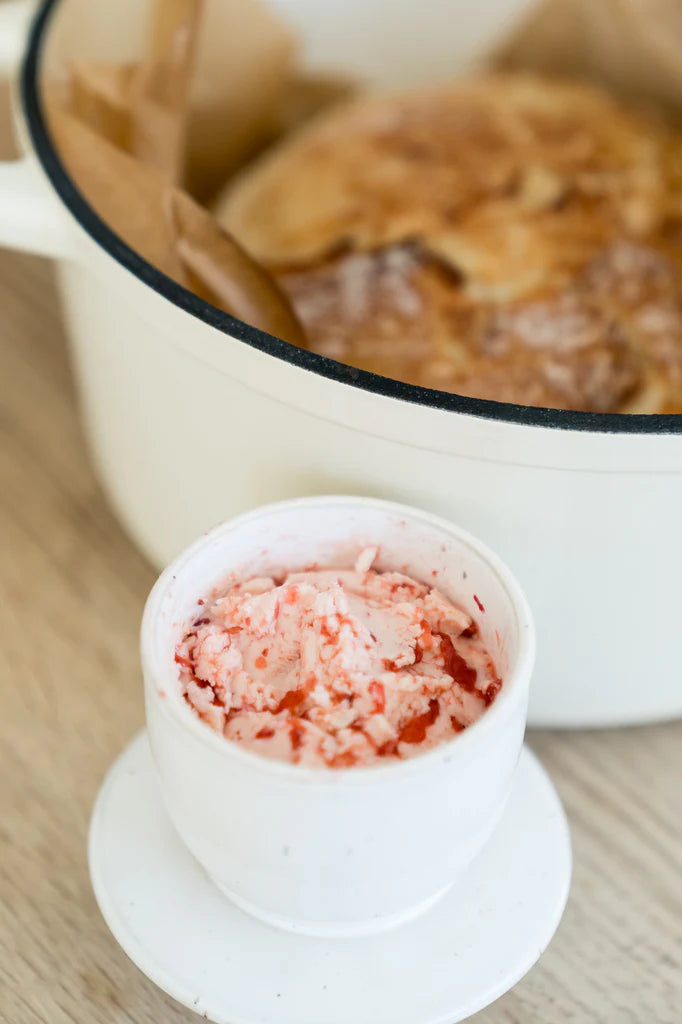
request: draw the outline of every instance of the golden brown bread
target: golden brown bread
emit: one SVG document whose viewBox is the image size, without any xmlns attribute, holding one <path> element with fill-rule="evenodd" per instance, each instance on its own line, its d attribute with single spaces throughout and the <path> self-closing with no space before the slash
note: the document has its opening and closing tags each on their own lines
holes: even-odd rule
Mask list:
<svg viewBox="0 0 682 1024">
<path fill-rule="evenodd" d="M 304 129 L 248 170 L 222 203 L 218 215 L 255 257 L 271 268 L 289 293 L 315 350 L 365 369 L 431 387 L 486 398 L 562 408 L 637 412 L 682 411 L 682 141 L 660 123 L 628 111 L 595 87 L 524 74 L 491 75 L 410 93 L 358 101 Z"/>
</svg>

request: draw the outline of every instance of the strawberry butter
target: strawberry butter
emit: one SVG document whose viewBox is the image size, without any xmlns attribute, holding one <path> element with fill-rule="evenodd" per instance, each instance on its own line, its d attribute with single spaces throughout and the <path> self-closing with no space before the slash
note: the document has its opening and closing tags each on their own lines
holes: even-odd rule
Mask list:
<svg viewBox="0 0 682 1024">
<path fill-rule="evenodd" d="M 361 552 L 353 569 L 318 569 L 291 573 L 279 579 L 257 577 L 233 584 L 206 598 L 177 648 L 175 658 L 185 699 L 203 721 L 226 738 L 267 757 L 313 766 L 363 766 L 412 757 L 452 738 L 476 720 L 494 700 L 502 684 L 472 618 L 435 589 L 399 573 L 373 570 L 378 550 L 369 547 Z"/>
</svg>

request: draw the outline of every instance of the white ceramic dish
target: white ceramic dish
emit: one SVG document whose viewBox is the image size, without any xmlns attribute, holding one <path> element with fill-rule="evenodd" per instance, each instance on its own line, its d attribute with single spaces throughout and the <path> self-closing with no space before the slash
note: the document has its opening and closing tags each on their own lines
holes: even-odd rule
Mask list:
<svg viewBox="0 0 682 1024">
<path fill-rule="evenodd" d="M 393 926 L 424 911 L 458 879 L 492 833 L 508 798 L 523 738 L 535 645 L 532 618 L 520 588 L 505 566 L 480 543 L 447 522 L 414 509 L 370 499 L 329 497 L 294 500 L 260 509 L 222 525 L 202 537 L 163 572 L 148 599 L 142 626 L 142 655 L 148 732 L 166 806 L 180 836 L 222 891 L 243 908 L 270 923 L 307 934 L 338 935 L 368 933 Z M 471 614 L 504 682 L 498 697 L 478 721 L 460 735 L 422 755 L 369 768 L 309 768 L 265 758 L 223 738 L 198 719 L 183 698 L 174 651 L 187 626 L 197 615 L 197 602 L 230 574 L 244 579 L 317 565 L 350 567 L 364 546 L 379 544 L 378 568 L 403 571 L 421 581 L 437 570 L 439 589 Z"/>
<path fill-rule="evenodd" d="M 349 940 L 309 938 L 276 930 L 246 915 L 221 896 L 179 840 L 163 808 L 146 736 L 142 733 L 113 764 L 98 798 L 90 829 L 89 860 L 94 891 L 103 916 L 120 945 L 140 969 L 175 999 L 216 1024 L 345 1024 L 455 1024 L 489 1004 L 514 985 L 536 963 L 558 926 L 567 899 L 571 869 L 570 839 L 563 811 L 551 782 L 534 756 L 524 748 L 507 808 L 490 842 L 455 888 L 422 917 L 388 933 Z"/>
<path fill-rule="evenodd" d="M 69 57 L 134 58 L 146 7 L 137 0 L 98 5 L 84 0 L 45 0 L 23 62 L 17 120 L 26 160 L 0 167 L 0 238 L 7 244 L 59 256 L 59 276 L 90 445 L 105 489 L 130 533 L 154 562 L 162 565 L 208 524 L 262 502 L 314 491 L 356 491 L 412 502 L 458 520 L 503 554 L 519 576 L 537 612 L 542 640 L 531 710 L 531 723 L 558 726 L 609 725 L 672 717 L 682 713 L 682 683 L 676 670 L 680 571 L 679 512 L 682 502 L 682 416 L 629 417 L 522 408 L 424 391 L 353 370 L 286 345 L 220 313 L 173 284 L 124 246 L 87 205 L 60 164 L 43 120 L 37 78 L 40 68 L 59 69 Z M 459 68 L 527 4 L 522 0 L 442 0 L 349 2 L 342 0 L 277 0 L 303 34 L 312 62 L 348 64 L 382 82 L 395 81 L 400 67 L 411 80 Z M 0 57 L 18 56 L 25 48 L 25 20 L 15 2 L 0 5 Z M 187 466 L 201 487 L 187 487 Z"/>
</svg>

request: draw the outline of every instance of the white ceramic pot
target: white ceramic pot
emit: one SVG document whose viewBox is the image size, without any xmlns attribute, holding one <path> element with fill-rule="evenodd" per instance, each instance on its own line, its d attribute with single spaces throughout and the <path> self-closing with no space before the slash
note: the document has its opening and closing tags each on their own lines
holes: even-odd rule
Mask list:
<svg viewBox="0 0 682 1024">
<path fill-rule="evenodd" d="M 540 635 L 538 672 L 529 717 L 534 724 L 558 726 L 609 725 L 667 718 L 682 714 L 682 682 L 678 653 L 680 611 L 682 475 L 682 417 L 581 414 L 497 404 L 423 390 L 359 372 L 289 346 L 219 312 L 168 280 L 126 247 L 89 208 L 61 166 L 44 123 L 36 77 L 45 63 L 57 68 L 66 54 L 131 57 L 142 5 L 136 0 L 84 5 L 78 0 L 50 0 L 42 6 L 26 49 L 17 4 L 0 4 L 0 55 L 24 51 L 17 119 L 26 158 L 0 168 L 0 238 L 6 243 L 56 256 L 88 438 L 102 483 L 131 535 L 157 566 L 165 562 L 206 526 L 262 502 L 317 491 L 363 492 L 407 501 L 454 518 L 500 550 L 519 576 L 535 610 Z M 469 25 L 471 46 L 489 38 L 498 6 L 491 0 L 471 6 L 466 0 L 420 0 L 418 21 L 397 17 L 394 0 L 352 5 L 353 17 L 340 19 L 347 0 L 279 0 L 310 35 L 312 56 L 372 63 L 389 79 L 396 67 L 381 54 L 409 55 L 410 77 L 429 64 L 430 47 L 436 46 L 438 71 L 462 34 L 453 26 Z M 371 18 L 375 27 L 358 41 L 354 17 Z M 391 32 L 378 32 L 379 18 L 390 19 Z M 520 4 L 507 0 L 506 15 Z"/>
<path fill-rule="evenodd" d="M 430 906 L 463 872 L 488 839 L 505 806 L 523 740 L 529 683 L 535 648 L 533 625 L 526 600 L 509 570 L 479 542 L 446 521 L 407 507 L 369 499 L 332 497 L 293 500 L 257 510 L 222 525 L 200 539 L 164 571 L 149 597 L 142 626 L 142 653 L 149 738 L 167 808 L 179 834 L 219 887 L 244 909 L 276 925 L 312 934 L 339 935 L 380 930 L 405 920 Z M 398 569 L 425 581 L 436 568 L 441 589 L 475 618 L 504 683 L 498 697 L 474 725 L 447 743 L 406 761 L 365 768 L 309 768 L 265 758 L 221 737 L 202 722 L 184 701 L 174 654 L 186 626 L 197 614 L 197 599 L 204 597 L 227 575 L 267 575 L 312 564 L 350 567 L 362 547 L 379 544 L 379 568 Z M 481 613 L 473 594 L 486 609 Z"/>
</svg>

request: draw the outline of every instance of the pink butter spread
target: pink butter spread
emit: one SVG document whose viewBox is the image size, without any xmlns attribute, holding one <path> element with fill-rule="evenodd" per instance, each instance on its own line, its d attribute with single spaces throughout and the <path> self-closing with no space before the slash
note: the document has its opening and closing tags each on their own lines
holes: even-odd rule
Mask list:
<svg viewBox="0 0 682 1024">
<path fill-rule="evenodd" d="M 268 757 L 311 766 L 364 766 L 414 756 L 448 740 L 479 718 L 496 697 L 502 681 L 471 617 L 436 590 L 399 573 L 373 571 L 377 548 L 363 549 L 353 569 L 317 569 L 287 574 L 283 581 L 259 577 L 237 583 L 211 596 L 177 647 L 175 655 L 185 699 L 203 721 L 226 738 Z"/>
</svg>

